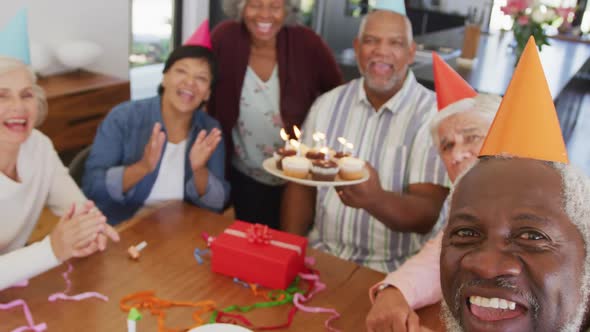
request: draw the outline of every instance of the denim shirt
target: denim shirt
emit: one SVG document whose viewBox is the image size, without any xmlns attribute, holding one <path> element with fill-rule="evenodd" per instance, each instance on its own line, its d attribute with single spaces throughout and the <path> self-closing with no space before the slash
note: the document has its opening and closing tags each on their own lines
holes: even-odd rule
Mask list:
<svg viewBox="0 0 590 332">
<path fill-rule="evenodd" d="M 151 191 L 160 169 L 161 156 L 155 171 L 146 176 L 127 192 L 123 192 L 123 174 L 125 167 L 134 164 L 142 158 L 145 146 L 150 138 L 154 124 L 159 121 L 162 125 L 162 130 L 166 132 L 161 113 L 161 98 L 157 96 L 152 98 L 125 102 L 113 108 L 99 127 L 86 163 L 83 179 L 83 190 L 87 197 L 95 202 L 97 206 L 106 216 L 110 224 L 116 224 L 131 217 L 144 203 Z M 229 198 L 229 184 L 225 179 L 225 150 L 223 140 L 219 143 L 207 164 L 209 175 L 205 194 L 200 197 L 195 186 L 193 174 L 190 164 L 189 153 L 199 132 L 204 129 L 208 132 L 214 128 L 220 128 L 219 123 L 200 109 L 193 112 L 185 153 L 184 200 L 197 206 L 220 212 Z"/>
</svg>

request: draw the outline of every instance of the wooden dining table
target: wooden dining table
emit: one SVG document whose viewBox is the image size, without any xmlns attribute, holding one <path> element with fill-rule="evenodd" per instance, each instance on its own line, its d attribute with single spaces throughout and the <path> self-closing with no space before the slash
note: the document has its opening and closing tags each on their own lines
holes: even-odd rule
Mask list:
<svg viewBox="0 0 590 332">
<path fill-rule="evenodd" d="M 150 290 L 161 299 L 194 302 L 206 300 L 214 301 L 217 309 L 233 305 L 246 305 L 266 301 L 256 295 L 249 289 L 235 283 L 231 277 L 211 272 L 209 256 L 205 256 L 203 264 L 198 264 L 193 254 L 195 248 L 207 248 L 202 236 L 203 231 L 213 236 L 220 233 L 232 223 L 232 219 L 180 202 L 172 202 L 149 213 L 132 219 L 119 227 L 121 238 L 120 243 L 111 243 L 107 250 L 85 258 L 72 260 L 73 272 L 69 275 L 72 283 L 69 295 L 92 291 L 102 293 L 110 299 L 106 302 L 93 298 L 78 302 L 70 301 L 48 302 L 50 294 L 63 291 L 66 286 L 62 273 L 68 268 L 63 265 L 30 280 L 28 287 L 8 289 L 0 292 L 0 303 L 7 303 L 17 299 L 24 299 L 29 306 L 36 323 L 46 322 L 49 331 L 126 331 L 127 314 L 120 309 L 120 300 L 128 294 Z M 385 276 L 381 273 L 309 248 L 308 255 L 316 259 L 314 269 L 319 270 L 321 281 L 328 286 L 305 304 L 313 307 L 332 308 L 342 315 L 330 325 L 342 331 L 365 331 L 365 318 L 371 306 L 367 290 Z M 292 304 L 257 310 L 242 314 L 256 326 L 280 325 L 285 322 Z M 291 327 L 280 331 L 325 331 L 324 322 L 330 314 L 315 314 L 298 311 L 295 315 Z M 195 325 L 192 316 L 193 308 L 171 308 L 166 313 L 166 326 L 172 328 L 187 329 Z M 0 312 L 0 331 L 9 331 L 25 324 L 25 317 L 20 308 Z M 422 324 L 434 331 L 442 331 L 439 315 L 439 305 L 434 305 L 418 311 Z M 157 319 L 146 310 L 142 310 L 143 317 L 137 324 L 139 332 L 157 331 Z M 146 240 L 147 245 L 136 262 L 128 257 L 127 248 Z M 201 317 L 207 322 L 210 314 L 206 314 Z"/>
</svg>

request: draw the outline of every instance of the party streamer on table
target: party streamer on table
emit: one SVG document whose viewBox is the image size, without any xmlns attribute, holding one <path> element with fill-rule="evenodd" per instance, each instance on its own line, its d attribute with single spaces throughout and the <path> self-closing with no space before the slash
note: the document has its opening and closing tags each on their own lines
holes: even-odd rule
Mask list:
<svg viewBox="0 0 590 332">
<path fill-rule="evenodd" d="M 325 326 L 327 330 L 336 332 L 340 330 L 331 327 L 330 325 L 331 321 L 337 319 L 341 316 L 335 309 L 315 307 L 311 307 L 303 305 L 302 303 L 308 302 L 315 294 L 325 289 L 326 285 L 319 280 L 319 275 L 315 274 L 307 274 L 299 273 L 301 278 L 310 282 L 314 282 L 316 288 L 312 290 L 309 295 L 303 295 L 299 293 L 294 295 L 293 304 L 300 310 L 304 312 L 313 313 L 329 313 L 333 314 L 325 321 Z"/>
<path fill-rule="evenodd" d="M 285 290 L 272 290 L 268 292 L 263 296 L 269 301 L 265 302 L 261 302 L 246 306 L 239 306 L 235 305 L 229 306 L 219 311 L 214 311 L 210 318 L 209 323 L 213 323 L 217 322 L 222 323 L 228 323 L 242 325 L 254 330 L 263 331 L 288 328 L 292 323 L 297 308 L 293 307 L 288 314 L 287 321 L 283 324 L 272 326 L 256 326 L 241 314 L 231 314 L 230 312 L 239 311 L 237 312 L 246 313 L 258 308 L 267 308 L 285 305 L 293 303 L 294 294 L 305 292 L 298 287 L 300 278 L 296 278 L 290 286 Z M 255 296 L 259 296 L 260 294 L 256 285 L 250 285 L 250 287 Z"/>
<path fill-rule="evenodd" d="M 125 312 L 129 312 L 132 308 L 136 308 L 137 310 L 148 309 L 153 316 L 157 316 L 158 326 L 158 332 L 177 332 L 186 331 L 202 325 L 205 321 L 200 317 L 204 314 L 213 311 L 215 307 L 215 302 L 211 301 L 188 302 L 176 301 L 172 301 L 161 299 L 155 296 L 155 291 L 147 291 L 139 292 L 128 295 L 121 299 L 120 304 L 120 308 Z M 173 329 L 165 327 L 166 309 L 173 308 L 174 307 L 188 307 L 199 308 L 192 313 L 193 320 L 197 323 L 188 329 L 184 328 L 178 329 Z"/>
<path fill-rule="evenodd" d="M 25 317 L 28 325 L 16 328 L 11 332 L 23 332 L 28 331 L 41 332 L 46 331 L 47 327 L 46 323 L 35 324 L 33 320 L 32 314 L 28 306 L 25 301 L 21 299 L 18 299 L 6 304 L 0 304 L 0 310 L 10 310 L 16 307 L 22 306 Z"/>
<path fill-rule="evenodd" d="M 54 302 L 58 300 L 75 301 L 80 301 L 91 298 L 97 298 L 103 301 L 108 302 L 108 297 L 104 295 L 97 292 L 86 292 L 75 295 L 67 295 L 71 288 L 72 283 L 68 275 L 74 270 L 72 265 L 69 261 L 67 270 L 62 275 L 66 283 L 66 289 L 62 292 L 55 293 L 49 296 L 48 300 L 51 302 Z"/>
</svg>

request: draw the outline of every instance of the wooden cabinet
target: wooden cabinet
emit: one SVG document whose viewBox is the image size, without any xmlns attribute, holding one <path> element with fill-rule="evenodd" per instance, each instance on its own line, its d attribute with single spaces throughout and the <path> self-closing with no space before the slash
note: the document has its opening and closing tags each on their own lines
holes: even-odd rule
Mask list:
<svg viewBox="0 0 590 332">
<path fill-rule="evenodd" d="M 61 154 L 76 151 L 92 143 L 98 126 L 107 113 L 116 105 L 130 99 L 130 88 L 129 81 L 107 75 L 85 71 L 77 71 L 69 73 L 49 76 L 40 79 L 38 83 L 45 90 L 49 108 L 48 117 L 39 129 L 51 138 L 56 149 Z"/>
</svg>

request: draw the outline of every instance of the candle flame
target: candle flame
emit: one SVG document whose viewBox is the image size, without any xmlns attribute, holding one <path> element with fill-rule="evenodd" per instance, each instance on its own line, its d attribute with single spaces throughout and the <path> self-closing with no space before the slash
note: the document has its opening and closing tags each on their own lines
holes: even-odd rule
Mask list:
<svg viewBox="0 0 590 332">
<path fill-rule="evenodd" d="M 342 137 L 338 137 L 337 139 L 339 143 L 340 142 L 342 145 L 346 145 L 347 141 L 346 139 Z"/>
<path fill-rule="evenodd" d="M 297 140 L 293 139 L 292 139 L 288 142 L 290 142 L 290 145 L 296 149 L 298 149 L 300 145 L 300 144 Z"/>
<path fill-rule="evenodd" d="M 287 141 L 289 140 L 289 136 L 286 132 L 284 128 L 283 127 L 280 131 L 280 135 L 283 140 L 283 141 Z"/>
<path fill-rule="evenodd" d="M 351 150 L 355 147 L 354 146 L 352 143 L 346 143 L 346 147 Z"/>
<path fill-rule="evenodd" d="M 301 136 L 301 132 L 297 126 L 293 126 L 293 130 L 296 138 L 299 139 Z"/>
</svg>

